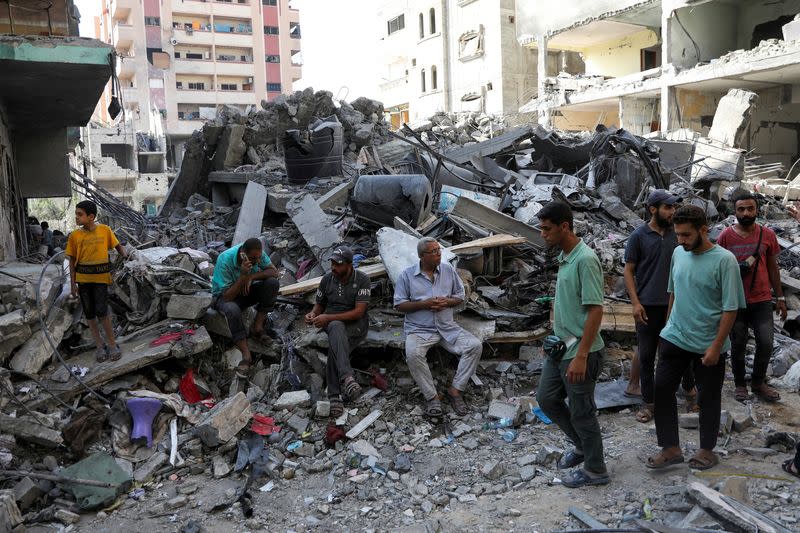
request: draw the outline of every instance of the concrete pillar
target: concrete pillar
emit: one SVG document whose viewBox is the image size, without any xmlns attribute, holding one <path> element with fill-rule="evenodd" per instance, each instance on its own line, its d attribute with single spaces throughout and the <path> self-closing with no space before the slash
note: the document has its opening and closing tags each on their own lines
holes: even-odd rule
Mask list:
<svg viewBox="0 0 800 533">
<path fill-rule="evenodd" d="M 670 62 L 672 47 L 671 31 L 672 17 L 672 9 L 671 2 L 664 2 L 662 6 L 661 23 L 662 72 L 661 76 L 660 107 L 660 128 L 661 132 L 669 131 L 670 127 L 669 115 L 672 108 L 671 104 L 675 102 L 675 89 L 669 85 L 674 71 Z"/>
<path fill-rule="evenodd" d="M 547 75 L 547 57 L 548 53 L 547 46 L 548 40 L 547 36 L 537 36 L 537 43 L 538 56 L 537 71 L 538 95 L 540 102 L 545 96 L 545 83 Z M 542 126 L 549 127 L 551 122 L 551 111 L 549 107 L 544 109 L 539 109 L 539 122 Z"/>
</svg>

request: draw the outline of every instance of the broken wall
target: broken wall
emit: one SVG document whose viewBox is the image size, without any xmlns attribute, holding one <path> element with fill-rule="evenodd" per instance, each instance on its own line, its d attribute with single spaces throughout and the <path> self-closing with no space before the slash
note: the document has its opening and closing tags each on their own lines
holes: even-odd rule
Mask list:
<svg viewBox="0 0 800 533">
<path fill-rule="evenodd" d="M 735 5 L 717 2 L 704 3 L 706 4 L 688 6 L 675 11 L 669 23 L 670 55 L 669 62 L 682 69 L 694 67 L 698 62 L 715 59 L 728 52 L 738 49 L 739 8 Z"/>
<path fill-rule="evenodd" d="M 14 222 L 13 214 L 15 202 L 12 192 L 15 188 L 16 166 L 14 160 L 8 121 L 2 101 L 0 101 L 0 261 L 8 261 L 16 258 L 16 244 L 14 228 L 18 227 Z"/>
<path fill-rule="evenodd" d="M 703 92 L 695 90 L 676 88 L 676 98 L 677 112 L 670 112 L 670 122 L 668 130 L 674 130 L 682 128 L 687 128 L 700 133 L 704 136 L 708 134 L 719 100 L 724 96 L 725 92 Z"/>
<path fill-rule="evenodd" d="M 538 92 L 538 53 L 535 49 L 521 46 L 516 38 L 515 0 L 501 0 L 501 19 L 500 23 L 501 33 L 500 45 L 502 66 L 502 93 L 501 108 L 497 111 L 513 112 Z M 555 59 L 560 63 L 558 55 Z"/>
<path fill-rule="evenodd" d="M 781 86 L 755 91 L 759 96 L 758 106 L 752 116 L 748 133 L 743 146 L 746 150 L 751 150 L 760 157 L 759 164 L 778 162 L 782 163 L 787 171 L 797 159 L 800 151 L 800 102 L 793 102 L 792 94 L 800 92 L 789 86 Z"/>
<path fill-rule="evenodd" d="M 517 30 L 518 40 L 523 43 L 530 42 L 540 35 L 546 35 L 590 21 L 608 13 L 619 12 L 640 5 L 652 4 L 656 2 L 643 0 L 517 0 L 516 10 Z"/>
<path fill-rule="evenodd" d="M 781 22 L 776 22 L 782 17 L 788 17 L 793 18 L 795 14 L 800 13 L 800 0 L 783 0 L 779 2 L 761 0 L 744 2 L 740 9 L 737 48 L 742 49 L 752 49 L 753 39 L 762 40 L 766 37 L 765 30 L 774 38 L 781 38 Z M 776 21 L 772 28 L 767 28 L 763 26 L 771 21 Z"/>
<path fill-rule="evenodd" d="M 599 104 L 595 109 L 589 110 L 582 110 L 560 109 L 554 110 L 551 117 L 551 121 L 554 128 L 572 132 L 593 131 L 598 124 L 603 124 L 609 127 L 620 127 L 619 107 L 617 104 L 605 105 Z"/>
<path fill-rule="evenodd" d="M 658 130 L 658 123 L 660 115 L 660 100 L 657 98 L 622 98 L 621 101 L 620 121 L 623 128 L 636 135 L 645 135 Z"/>
<path fill-rule="evenodd" d="M 600 75 L 612 77 L 620 77 L 641 71 L 641 50 L 655 46 L 660 43 L 660 35 L 651 29 L 646 29 L 621 38 L 611 40 L 590 48 L 586 48 L 581 51 L 585 62 L 587 75 Z"/>
</svg>

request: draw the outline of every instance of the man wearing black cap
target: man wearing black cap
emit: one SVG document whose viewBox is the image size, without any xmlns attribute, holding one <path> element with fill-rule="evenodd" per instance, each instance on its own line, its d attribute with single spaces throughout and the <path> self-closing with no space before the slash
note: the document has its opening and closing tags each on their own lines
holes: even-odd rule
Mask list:
<svg viewBox="0 0 800 533">
<path fill-rule="evenodd" d="M 680 198 L 663 189 L 655 189 L 648 196 L 647 207 L 651 216 L 648 223 L 637 228 L 630 236 L 626 245 L 624 278 L 627 290 L 633 306 L 638 348 L 633 360 L 629 385 L 626 394 L 630 396 L 641 394 L 644 404 L 636 414 L 637 420 L 645 424 L 653 419 L 655 361 L 660 334 L 666 323 L 669 298 L 667 290 L 672 254 L 677 245 L 677 239 L 672 227 L 672 219 Z M 688 397 L 695 395 L 693 373 L 689 368 L 683 378 L 683 388 Z"/>
<path fill-rule="evenodd" d="M 350 353 L 366 336 L 368 328 L 367 308 L 370 300 L 370 281 L 368 275 L 353 268 L 353 252 L 347 246 L 338 246 L 331 255 L 331 271 L 323 276 L 316 294 L 316 302 L 311 312 L 305 315 L 306 322 L 326 331 L 329 340 L 326 373 L 328 395 L 331 406 L 331 417 L 338 418 L 343 412 L 342 391 L 348 400 L 356 399 L 361 393 L 361 388 L 355 379 L 353 370 L 350 363 Z"/>
</svg>

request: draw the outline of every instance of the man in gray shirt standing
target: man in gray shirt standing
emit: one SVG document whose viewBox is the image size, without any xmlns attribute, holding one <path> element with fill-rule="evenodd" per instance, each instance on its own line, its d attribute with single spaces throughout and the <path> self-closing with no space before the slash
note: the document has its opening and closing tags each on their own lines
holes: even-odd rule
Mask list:
<svg viewBox="0 0 800 533">
<path fill-rule="evenodd" d="M 447 396 L 456 414 L 462 416 L 469 413 L 461 393 L 476 370 L 482 351 L 482 342 L 454 322 L 453 308 L 461 304 L 465 297 L 464 285 L 452 265 L 441 262 L 441 247 L 435 239 L 424 237 L 418 242 L 417 249 L 420 262 L 404 270 L 396 282 L 394 297 L 394 305 L 397 310 L 406 314 L 404 323 L 406 360 L 410 371 L 426 401 L 426 414 L 432 418 L 444 414 L 426 358 L 428 350 L 437 344 L 460 358 L 454 379 L 447 391 Z"/>
</svg>

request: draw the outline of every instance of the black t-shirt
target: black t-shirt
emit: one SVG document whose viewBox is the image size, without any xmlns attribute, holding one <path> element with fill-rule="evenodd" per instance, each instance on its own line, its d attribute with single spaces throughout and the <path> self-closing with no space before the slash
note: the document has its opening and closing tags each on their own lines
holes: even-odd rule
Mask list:
<svg viewBox="0 0 800 533">
<path fill-rule="evenodd" d="M 630 236 L 627 243 L 625 254 L 625 262 L 635 263 L 635 277 L 637 294 L 642 305 L 661 306 L 668 306 L 669 296 L 667 292 L 672 254 L 677 245 L 677 238 L 673 230 L 667 230 L 663 237 L 646 224 L 637 228 Z"/>
<path fill-rule="evenodd" d="M 370 303 L 371 287 L 369 275 L 355 269 L 350 279 L 342 283 L 330 272 L 323 276 L 316 294 L 316 302 L 322 306 L 325 313 L 332 314 L 345 312 L 353 310 L 358 302 Z M 369 322 L 366 312 L 360 321 Z"/>
</svg>

